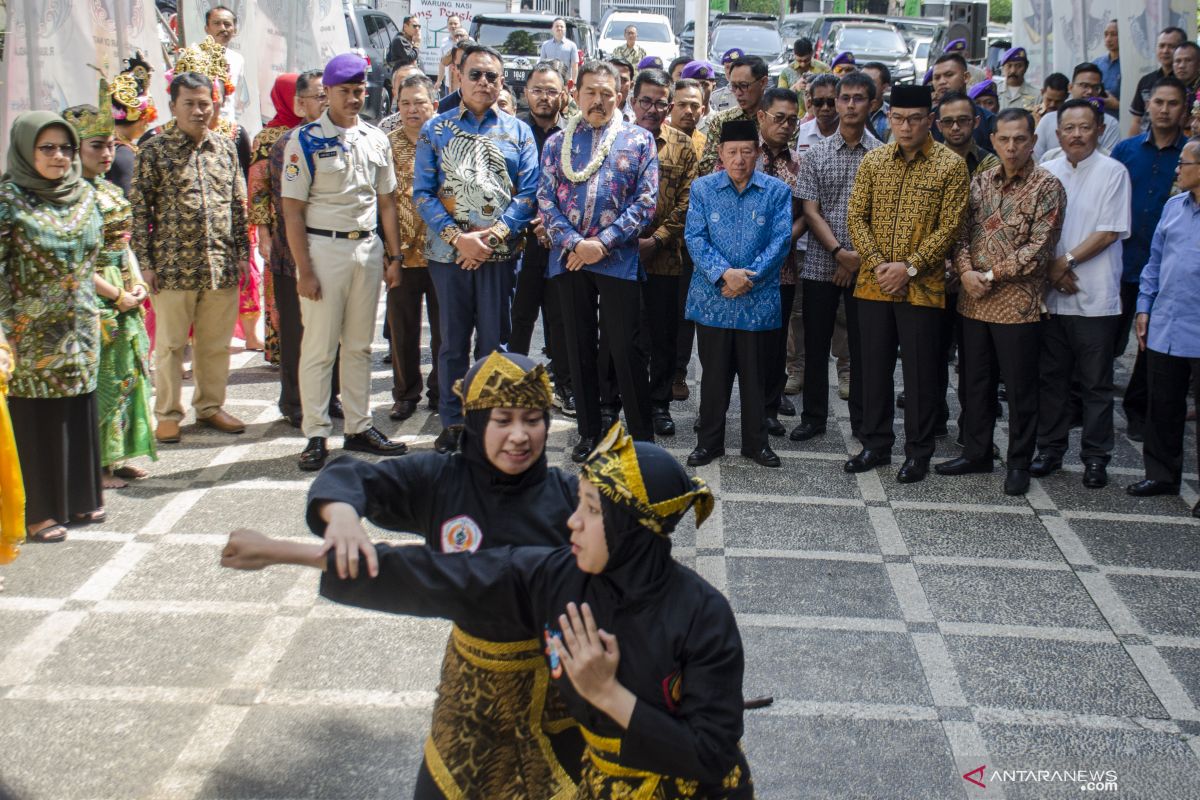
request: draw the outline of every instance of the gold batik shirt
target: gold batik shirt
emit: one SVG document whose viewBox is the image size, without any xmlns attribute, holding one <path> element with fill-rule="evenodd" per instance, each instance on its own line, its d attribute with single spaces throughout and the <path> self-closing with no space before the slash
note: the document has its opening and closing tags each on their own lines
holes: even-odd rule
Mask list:
<svg viewBox="0 0 1200 800">
<path fill-rule="evenodd" d="M 659 191 L 654 220 L 649 228 L 650 234 L 658 243 L 657 251 L 645 266 L 647 274 L 663 276 L 679 276 L 682 271 L 681 247 L 689 202 L 691 184 L 697 174 L 698 158 L 691 138 L 677 129 L 664 125 L 656 138 L 659 163 Z"/>
<path fill-rule="evenodd" d="M 388 134 L 393 156 L 393 166 L 396 179 L 395 203 L 400 234 L 400 254 L 403 258 L 402 266 L 406 268 L 427 267 L 427 262 L 424 253 L 426 225 L 413 200 L 413 188 L 416 148 L 416 144 L 411 141 L 402 129 L 396 129 Z"/>
<path fill-rule="evenodd" d="M 858 299 L 909 303 L 915 306 L 943 308 L 945 300 L 945 262 L 966 214 L 969 186 L 966 162 L 948 148 L 929 137 L 912 162 L 906 162 L 898 144 L 894 142 L 872 150 L 862 160 L 849 201 L 848 224 L 851 239 L 862 260 L 854 295 Z M 917 268 L 917 275 L 909 281 L 904 296 L 888 295 L 879 285 L 874 269 L 887 262 L 907 262 Z"/>
<path fill-rule="evenodd" d="M 136 159 L 130 194 L 134 223 L 131 246 L 141 266 L 156 273 L 160 290 L 224 289 L 238 286 L 238 263 L 249 260 L 245 181 L 238 160 L 236 144 L 226 136 L 209 130 L 199 145 L 174 126 L 142 145 Z"/>
</svg>

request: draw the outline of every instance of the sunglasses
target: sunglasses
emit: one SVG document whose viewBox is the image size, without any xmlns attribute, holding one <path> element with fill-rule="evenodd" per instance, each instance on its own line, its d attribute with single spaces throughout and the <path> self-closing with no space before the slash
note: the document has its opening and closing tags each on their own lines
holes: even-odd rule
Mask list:
<svg viewBox="0 0 1200 800">
<path fill-rule="evenodd" d="M 498 83 L 502 77 L 498 72 L 476 69 L 468 70 L 468 79 L 473 82 L 479 82 L 484 81 L 488 83 Z"/>
<path fill-rule="evenodd" d="M 53 144 L 44 144 L 37 146 L 37 150 L 44 156 L 52 159 L 57 153 L 69 158 L 73 157 L 78 149 L 72 144 L 59 145 Z"/>
<path fill-rule="evenodd" d="M 814 108 L 835 108 L 836 102 L 834 98 L 813 98 L 809 104 Z"/>
<path fill-rule="evenodd" d="M 668 102 L 660 100 L 656 101 L 648 97 L 641 97 L 637 99 L 637 103 L 643 110 L 648 111 L 653 110 L 661 113 L 667 111 L 670 106 Z"/>
</svg>

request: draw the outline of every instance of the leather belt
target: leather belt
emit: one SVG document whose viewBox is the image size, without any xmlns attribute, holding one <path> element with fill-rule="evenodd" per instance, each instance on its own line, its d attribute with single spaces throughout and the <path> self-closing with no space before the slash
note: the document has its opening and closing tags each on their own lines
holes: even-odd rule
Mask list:
<svg viewBox="0 0 1200 800">
<path fill-rule="evenodd" d="M 306 227 L 306 232 L 310 234 L 337 239 L 348 239 L 352 240 L 365 239 L 374 235 L 375 231 L 354 231 L 344 232 Z"/>
</svg>

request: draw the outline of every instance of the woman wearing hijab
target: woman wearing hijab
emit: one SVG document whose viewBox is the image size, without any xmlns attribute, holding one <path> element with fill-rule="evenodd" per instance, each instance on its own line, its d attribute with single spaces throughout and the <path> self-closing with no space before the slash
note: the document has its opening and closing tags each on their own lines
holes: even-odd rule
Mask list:
<svg viewBox="0 0 1200 800">
<path fill-rule="evenodd" d="M 364 518 L 381 528 L 422 534 L 431 550 L 444 553 L 467 552 L 517 545 L 562 546 L 568 541 L 567 520 L 573 510 L 576 480 L 547 465 L 544 446 L 549 429 L 552 390 L 544 367 L 521 355 L 495 352 L 475 364 L 456 388 L 466 412 L 462 451 L 454 454 L 420 453 L 373 463 L 346 457 L 328 463 L 309 492 L 308 521 L 315 534 L 323 535 L 343 574 L 358 574 L 360 553 L 367 562 L 365 572 L 377 569 L 376 554 L 359 521 Z M 541 637 L 503 618 L 462 621 L 454 627 L 445 653 L 431 731 L 417 785 L 417 798 L 554 798 L 573 789 L 583 742 L 555 691 L 547 692 L 549 677 L 541 657 Z"/>
<path fill-rule="evenodd" d="M 93 277 L 99 311 L 101 342 L 97 390 L 103 485 L 107 490 L 125 488 L 127 479 L 143 479 L 149 472 L 126 462 L 141 455 L 157 460 L 151 409 L 149 371 L 149 340 L 144 326 L 142 305 L 149 293 L 129 244 L 132 231 L 132 207 L 121 190 L 104 177 L 112 164 L 115 151 L 114 121 L 106 81 L 100 80 L 99 108 L 86 104 L 65 109 L 63 117 L 75 128 L 80 141 L 80 159 L 83 178 L 95 188 L 96 199 L 103 221 L 103 244 Z"/>
<path fill-rule="evenodd" d="M 265 264 L 269 260 L 270 228 L 275 224 L 268 168 L 272 147 L 287 133 L 303 121 L 294 111 L 298 73 L 285 73 L 276 77 L 270 95 L 276 114 L 255 137 L 250 148 L 251 155 L 247 178 L 249 204 L 248 215 L 249 223 L 256 228 L 259 255 Z M 271 270 L 263 270 L 265 311 L 263 351 L 267 363 L 280 364 L 277 312 L 274 297 L 274 283 Z"/>
<path fill-rule="evenodd" d="M 739 800 L 754 796 L 748 765 L 739 745 L 743 730 L 743 649 L 733 614 L 725 598 L 695 573 L 672 560 L 669 535 L 693 505 L 698 525 L 710 514 L 715 500 L 700 478 L 690 478 L 674 458 L 657 445 L 632 441 L 617 424 L 584 462 L 578 506 L 570 519 L 571 547 L 491 549 L 464 556 L 437 554 L 423 548 L 377 546 L 378 569 L 346 575 L 329 543 L 324 548 L 270 539 L 251 531 L 234 531 L 221 559 L 225 566 L 252 570 L 275 563 L 295 563 L 324 569 L 320 593 L 337 602 L 368 609 L 452 619 L 459 625 L 504 623 L 544 639 L 543 661 L 574 719 L 580 724 L 586 744 L 581 783 L 570 797 L 582 800 L 625 798 Z"/>
<path fill-rule="evenodd" d="M 82 176 L 78 134 L 61 116 L 44 110 L 18 114 L 11 129 L 6 173 L 0 181 L 0 348 L 16 363 L 9 384 L 9 403 L 26 491 L 26 526 L 30 541 L 58 542 L 68 535 L 64 523 L 89 523 L 103 520 L 99 433 L 96 395 L 99 353 L 99 318 L 92 278 L 102 243 L 102 220 L 95 191 Z"/>
</svg>

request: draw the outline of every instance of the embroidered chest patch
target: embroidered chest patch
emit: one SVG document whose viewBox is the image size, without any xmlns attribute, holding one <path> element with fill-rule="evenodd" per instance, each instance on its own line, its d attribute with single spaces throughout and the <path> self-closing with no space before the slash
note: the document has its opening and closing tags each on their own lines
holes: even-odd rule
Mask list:
<svg viewBox="0 0 1200 800">
<path fill-rule="evenodd" d="M 447 553 L 460 552 L 475 552 L 481 545 L 483 536 L 479 525 L 470 517 L 466 515 L 461 515 L 452 518 L 443 523 L 441 530 L 441 543 L 442 551 Z"/>
<path fill-rule="evenodd" d="M 662 684 L 663 697 L 668 709 L 672 713 L 677 713 L 682 696 L 681 679 L 681 674 L 679 670 L 676 670 L 663 679 Z"/>
<path fill-rule="evenodd" d="M 548 623 L 544 625 L 544 639 L 545 645 L 544 652 L 548 660 L 550 674 L 553 679 L 561 678 L 563 674 L 563 668 L 560 657 L 552 645 L 552 639 L 557 638 L 561 639 L 561 633 L 558 631 L 552 631 Z"/>
</svg>

